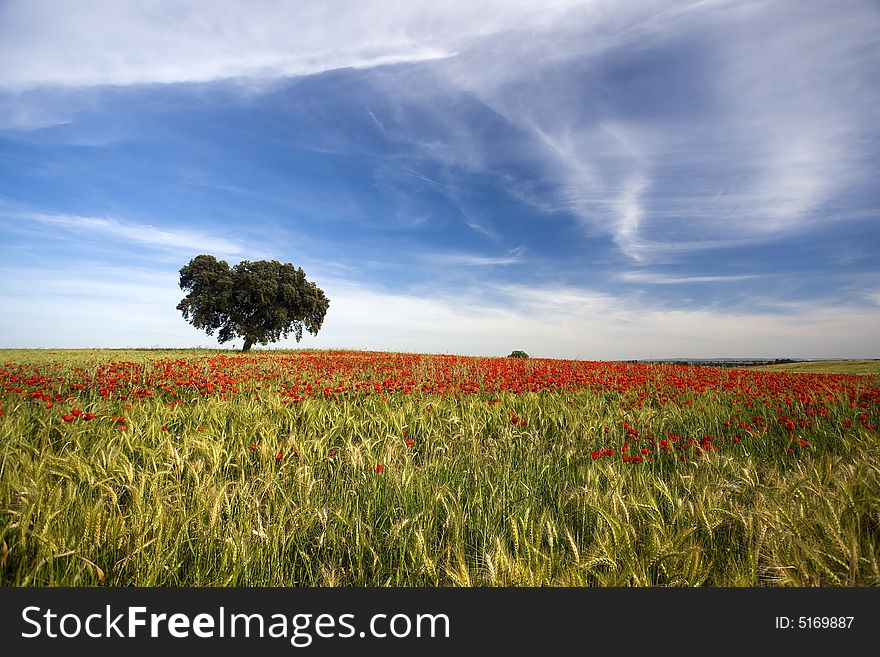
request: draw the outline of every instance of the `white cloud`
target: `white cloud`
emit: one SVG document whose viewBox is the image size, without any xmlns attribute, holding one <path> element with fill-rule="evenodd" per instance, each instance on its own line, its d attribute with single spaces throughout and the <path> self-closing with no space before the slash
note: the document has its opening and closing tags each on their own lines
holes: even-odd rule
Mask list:
<svg viewBox="0 0 880 657">
<path fill-rule="evenodd" d="M 527 0 L 375 2 L 349 2 L 322 0 L 283 2 L 275 0 L 168 0 L 146 3 L 88 0 L 73 3 L 48 0 L 11 0 L 0 5 L 0 88 L 18 90 L 48 85 L 79 86 L 198 82 L 240 77 L 271 78 L 312 74 L 344 67 L 363 68 L 395 63 L 424 61 L 452 56 L 474 39 L 513 29 L 539 29 L 577 2 L 559 1 L 536 4 Z"/>
<path fill-rule="evenodd" d="M 465 222 L 468 227 L 477 232 L 493 240 L 498 241 L 501 239 L 497 231 L 471 216 L 463 207 L 459 206 L 460 209 L 465 217 Z"/>
<path fill-rule="evenodd" d="M 870 165 L 865 156 L 876 156 L 876 150 L 866 145 L 866 136 L 877 129 L 875 109 L 880 98 L 873 81 L 880 65 L 880 13 L 876 4 L 847 1 L 833 4 L 814 3 L 803 6 L 776 2 L 738 8 L 719 47 L 723 63 L 715 84 L 732 113 L 727 122 L 728 129 L 747 145 L 741 155 L 750 166 L 751 182 L 743 188 L 743 197 L 732 199 L 731 209 L 740 220 L 736 230 L 745 228 L 754 235 L 796 230 L 802 225 L 828 219 L 814 215 L 829 199 L 848 192 L 868 180 Z"/>
<path fill-rule="evenodd" d="M 259 80 L 305 75 L 342 67 L 371 68 L 390 63 L 421 63 L 417 70 L 378 76 L 390 100 L 418 105 L 445 128 L 441 138 L 427 138 L 392 124 L 407 117 L 381 117 L 370 107 L 365 108 L 385 137 L 409 139 L 422 155 L 444 166 L 470 172 L 491 169 L 495 153 L 435 99 L 459 93 L 478 100 L 532 140 L 530 151 L 521 155 L 554 190 L 537 194 L 526 183 L 511 194 L 545 212 L 552 208 L 574 214 L 590 232 L 610 235 L 623 253 L 636 260 L 651 261 L 683 240 L 690 251 L 712 243 L 750 243 L 774 238 L 829 219 L 826 204 L 869 180 L 877 126 L 872 118 L 880 97 L 875 84 L 880 48 L 880 14 L 875 3 L 861 0 L 808 4 L 779 0 L 756 2 L 666 0 L 620 3 L 609 0 L 510 1 L 386 2 L 165 1 L 144 4 L 97 0 L 70 3 L 47 0 L 12 0 L 0 6 L 0 88 L 14 93 L 49 86 L 71 87 L 241 79 L 259 89 Z M 710 71 L 693 81 L 701 94 L 714 99 L 714 107 L 697 120 L 657 122 L 624 115 L 636 108 L 605 103 L 609 91 L 600 75 L 607 53 L 629 57 L 692 40 L 707 51 L 693 53 Z M 28 128 L 69 120 L 31 98 L 20 103 L 9 94 L 2 100 L 9 125 Z M 504 240 L 499 227 L 462 209 L 467 225 L 493 239 Z M 581 74 L 575 79 L 557 77 L 574 62 Z M 416 173 L 410 174 L 442 189 L 447 183 Z M 693 178 L 668 185 L 671 170 Z M 459 192 L 447 188 L 451 201 L 462 204 Z M 703 170 L 713 171 L 707 182 L 699 179 Z"/>
<path fill-rule="evenodd" d="M 528 287 L 509 284 L 455 296 L 417 296 L 386 293 L 357 286 L 327 287 L 331 305 L 322 333 L 308 341 L 310 346 L 326 347 L 341 346 L 399 351 L 445 352 L 478 355 L 505 355 L 518 348 L 534 356 L 598 359 L 701 357 L 878 357 L 875 335 L 880 331 L 880 317 L 874 312 L 850 306 L 802 305 L 781 314 L 735 311 L 671 310 L 642 301 L 563 286 Z"/>
<path fill-rule="evenodd" d="M 828 209 L 875 176 L 878 88 L 872 82 L 880 69 L 880 12 L 874 3 L 850 0 L 838 4 L 783 2 L 614 3 L 598 1 L 572 10 L 544 30 L 493 35 L 450 58 L 419 68 L 419 75 L 381 76 L 387 96 L 421 108 L 443 125 L 448 107 L 437 103 L 438 95 L 453 90 L 481 102 L 531 142 L 518 143 L 517 163 L 527 162 L 534 173 L 533 181 L 512 180 L 511 195 L 543 212 L 564 210 L 578 218 L 590 234 L 608 234 L 624 254 L 639 262 L 669 258 L 678 252 L 764 242 L 838 220 L 840 215 Z M 413 144 L 440 165 L 469 172 L 496 174 L 505 167 L 494 145 L 460 128 L 448 130 L 442 143 Z M 683 114 L 639 106 L 637 82 L 608 74 L 609 61 L 628 61 L 631 67 L 649 66 L 654 54 L 678 54 L 670 72 L 683 80 L 668 92 Z"/>
<path fill-rule="evenodd" d="M 37 269 L 11 268 L 0 271 L 7 284 L 1 297 L 4 311 L 0 324 L 0 342 L 4 347 L 45 348 L 57 347 L 106 348 L 167 346 L 183 347 L 213 344 L 214 340 L 200 333 L 186 323 L 175 308 L 183 295 L 177 284 L 177 273 L 93 264 L 70 268 L 50 265 Z"/>
<path fill-rule="evenodd" d="M 341 67 L 367 68 L 395 62 L 421 65 L 373 72 L 371 79 L 392 107 L 387 116 L 372 106 L 365 110 L 387 139 L 407 140 L 433 166 L 403 174 L 446 193 L 472 229 L 503 244 L 504 220 L 470 211 L 461 190 L 451 183 L 485 171 L 503 179 L 510 161 L 532 175 L 526 182 L 511 176 L 512 195 L 548 214 L 559 209 L 574 215 L 590 233 L 609 236 L 630 259 L 652 262 L 700 249 L 756 243 L 836 218 L 824 207 L 876 174 L 877 90 L 880 14 L 872 2 L 812 3 L 784 2 L 544 2 L 495 0 L 491 2 L 152 2 L 13 0 L 0 4 L 0 107 L 9 125 L 28 129 L 70 120 L 50 93 L 54 109 L 39 107 L 40 88 L 194 82 L 239 78 L 259 89 L 262 80 L 310 74 Z M 317 339 L 306 335 L 303 345 L 500 354 L 520 347 L 534 355 L 606 358 L 760 356 L 877 357 L 877 309 L 825 303 L 784 308 L 781 313 L 668 309 L 648 300 L 562 286 L 493 285 L 452 295 L 391 293 L 330 278 L 323 286 L 332 302 L 326 325 Z M 212 341 L 185 323 L 174 309 L 180 295 L 173 274 L 152 280 L 139 271 L 96 270 L 6 272 L 0 338 L 7 346 L 179 346 Z M 711 101 L 695 120 L 639 113 L 633 103 L 610 103 L 606 83 L 628 91 L 626 77 L 600 76 L 609 60 L 648 61 L 658 46 L 693 44 L 707 48 L 701 61 L 709 72 L 693 81 Z M 6 217 L 79 238 L 94 235 L 163 251 L 207 252 L 241 258 L 249 247 L 236 239 L 187 229 L 141 224 L 116 218 L 37 213 Z M 482 103 L 522 138 L 513 154 L 502 144 L 486 141 L 439 99 L 454 97 Z M 619 274 L 625 282 L 668 285 L 745 280 L 748 276 L 677 276 L 640 271 Z M 450 263 L 471 266 L 512 265 L 523 260 L 521 250 L 496 255 L 447 253 Z M 436 120 L 437 133 L 424 137 L 416 123 L 426 115 Z M 461 176 L 433 175 L 442 166 Z M 394 103 L 420 111 L 394 113 Z M 864 298 L 880 303 L 874 290 Z M 411 224 L 426 220 L 415 212 Z"/>
<path fill-rule="evenodd" d="M 526 247 L 521 245 L 509 251 L 507 255 L 499 256 L 485 256 L 466 253 L 434 253 L 430 255 L 431 262 L 440 262 L 455 266 L 499 266 L 516 264 L 522 262 L 522 258 L 526 251 Z"/>
<path fill-rule="evenodd" d="M 0 94 L 0 130 L 32 131 L 48 127 L 69 124 L 72 120 L 72 113 L 66 108 L 61 107 L 57 104 L 46 102 L 38 93 L 18 92 L 20 93 Z"/>
<path fill-rule="evenodd" d="M 36 224 L 62 230 L 92 242 L 97 238 L 118 240 L 128 243 L 134 243 L 164 250 L 188 252 L 212 253 L 220 257 L 240 256 L 247 250 L 244 245 L 234 240 L 210 235 L 195 231 L 172 228 L 161 228 L 147 224 L 121 221 L 117 219 L 63 214 L 52 214 L 33 212 L 4 213 L 0 216 L 8 221 L 15 221 L 18 227 L 29 224 Z"/>
<path fill-rule="evenodd" d="M 665 308 L 640 298 L 616 296 L 568 286 L 492 285 L 443 294 L 401 294 L 331 278 L 320 280 L 331 304 L 322 329 L 317 337 L 306 334 L 300 344 L 289 338 L 275 347 L 357 348 L 381 350 L 504 356 L 514 349 L 523 349 L 533 356 L 596 359 L 703 357 L 880 357 L 876 337 L 880 332 L 880 314 L 868 307 L 795 303 L 775 313 L 709 310 L 684 311 Z M 4 312 L 0 321 L 0 347 L 174 347 L 216 345 L 216 340 L 191 327 L 175 308 L 181 297 L 175 272 L 91 265 L 69 270 L 59 267 L 5 269 L 0 273 L 6 283 L 0 297 Z"/>
<path fill-rule="evenodd" d="M 751 274 L 743 275 L 710 275 L 694 276 L 670 275 L 647 271 L 626 271 L 618 275 L 618 279 L 624 282 L 631 283 L 662 285 L 690 284 L 695 283 L 713 283 L 739 281 L 757 278 L 760 276 Z"/>
</svg>

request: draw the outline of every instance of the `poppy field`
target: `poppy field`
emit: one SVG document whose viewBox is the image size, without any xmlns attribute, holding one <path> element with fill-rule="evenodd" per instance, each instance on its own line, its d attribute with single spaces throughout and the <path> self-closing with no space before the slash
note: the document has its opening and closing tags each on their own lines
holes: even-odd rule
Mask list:
<svg viewBox="0 0 880 657">
<path fill-rule="evenodd" d="M 880 586 L 880 377 L 875 375 L 817 374 L 652 364 L 342 351 L 5 351 L 0 351 L 0 567 L 3 586 Z"/>
</svg>

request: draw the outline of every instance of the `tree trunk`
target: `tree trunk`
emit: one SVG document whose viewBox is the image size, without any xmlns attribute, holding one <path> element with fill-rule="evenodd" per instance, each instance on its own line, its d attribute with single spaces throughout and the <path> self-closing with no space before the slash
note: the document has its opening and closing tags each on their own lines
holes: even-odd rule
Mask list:
<svg viewBox="0 0 880 657">
<path fill-rule="evenodd" d="M 248 352 L 251 348 L 254 342 L 252 338 L 248 337 L 246 337 L 242 349 L 241 353 L 243 353 Z"/>
</svg>

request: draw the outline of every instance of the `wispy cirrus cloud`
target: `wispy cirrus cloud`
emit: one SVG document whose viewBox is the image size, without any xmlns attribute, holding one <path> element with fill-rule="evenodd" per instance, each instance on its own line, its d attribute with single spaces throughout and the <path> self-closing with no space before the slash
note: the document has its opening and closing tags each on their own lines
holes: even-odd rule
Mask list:
<svg viewBox="0 0 880 657">
<path fill-rule="evenodd" d="M 237 78 L 266 79 L 307 75 L 340 68 L 365 68 L 398 63 L 421 62 L 453 56 L 475 39 L 513 29 L 526 29 L 553 22 L 570 7 L 583 3 L 559 0 L 538 5 L 522 0 L 492 0 L 480 2 L 351 2 L 312 0 L 297 2 L 218 0 L 208 3 L 195 0 L 124 3 L 107 0 L 87 0 L 73 4 L 41 0 L 13 0 L 0 5 L 0 88 L 18 90 L 50 85 L 79 86 L 198 82 Z"/>
<path fill-rule="evenodd" d="M 867 193 L 880 128 L 872 115 L 880 97 L 871 80 L 880 70 L 880 44 L 880 9 L 870 2 L 847 0 L 840 6 L 813 2 L 807 9 L 789 1 L 746 2 L 593 3 L 573 10 L 549 30 L 491 36 L 452 57 L 420 67 L 420 75 L 381 76 L 387 94 L 430 115 L 449 112 L 449 104 L 437 105 L 437 89 L 454 90 L 504 120 L 515 138 L 515 155 L 478 132 L 459 144 L 456 131 L 446 133 L 442 148 L 414 143 L 424 155 L 448 169 L 505 175 L 512 164 L 530 170 L 509 182 L 510 194 L 542 211 L 569 212 L 591 233 L 608 234 L 623 254 L 636 261 L 668 258 L 670 253 L 773 240 L 853 215 L 845 210 L 848 196 Z"/>
<path fill-rule="evenodd" d="M 521 245 L 509 251 L 506 255 L 498 256 L 488 256 L 464 253 L 433 253 L 429 256 L 432 261 L 445 263 L 454 266 L 500 266 L 517 264 L 522 262 L 523 257 L 527 250 L 525 246 Z"/>
<path fill-rule="evenodd" d="M 656 285 L 676 285 L 698 283 L 719 283 L 749 280 L 759 278 L 759 274 L 725 275 L 672 275 L 654 272 L 642 271 L 627 271 L 618 275 L 618 280 L 629 283 L 634 283 Z"/>
<path fill-rule="evenodd" d="M 31 212 L 16 212 L 0 214 L 0 219 L 4 219 L 8 222 L 14 222 L 13 227 L 26 228 L 30 226 L 40 226 L 69 233 L 92 242 L 98 239 L 108 239 L 160 249 L 178 252 L 208 252 L 224 257 L 242 255 L 248 251 L 248 247 L 238 241 L 185 229 L 159 227 L 144 223 L 128 222 L 113 218 Z"/>
<path fill-rule="evenodd" d="M 173 262 L 200 251 L 232 259 L 279 256 L 303 264 L 333 299 L 326 328 L 309 345 L 494 353 L 521 347 L 536 355 L 615 357 L 877 355 L 876 228 L 880 90 L 872 83 L 880 73 L 880 8 L 869 0 L 829 2 L 703 0 L 511 2 L 179 2 L 129 3 L 95 0 L 74 3 L 13 0 L 0 5 L 0 155 L 13 164 L 0 173 L 0 191 L 9 207 L 40 209 L 0 213 L 11 237 L 2 249 L 22 264 L 78 256 L 129 258 L 164 264 L 165 278 L 137 285 L 138 274 L 82 273 L 72 264 L 40 280 L 56 297 L 15 295 L 7 307 L 51 337 L 52 320 L 89 335 L 88 312 L 101 319 L 101 344 L 132 344 L 138 322 L 112 321 L 114 306 L 142 320 L 155 313 L 166 344 L 192 344 L 194 334 L 173 311 Z M 759 276 L 772 276 L 774 290 L 755 300 Z M 58 299 L 77 298 L 80 320 Z M 8 319 L 4 337 L 27 333 Z"/>
<path fill-rule="evenodd" d="M 568 212 L 590 231 L 609 235 L 622 253 L 636 261 L 653 259 L 665 249 L 686 241 L 695 250 L 703 243 L 769 239 L 831 220 L 827 205 L 866 184 L 877 126 L 869 117 L 880 97 L 871 84 L 879 66 L 880 9 L 864 0 L 801 5 L 783 0 L 752 2 L 663 0 L 650 3 L 562 0 L 537 6 L 530 2 L 368 3 L 213 2 L 210 14 L 196 1 L 143 5 L 94 0 L 70 5 L 39 1 L 4 3 L 0 15 L 0 59 L 9 64 L 0 71 L 0 89 L 18 92 L 49 86 L 73 87 L 238 80 L 242 85 L 345 68 L 372 69 L 395 62 L 416 65 L 415 70 L 385 70 L 375 78 L 387 97 L 421 110 L 382 116 L 376 107 L 365 108 L 374 124 L 389 139 L 406 141 L 424 157 L 452 170 L 505 172 L 511 157 L 438 97 L 473 98 L 519 133 L 517 161 L 533 171 L 510 186 L 510 194 L 541 209 Z M 22 125 L 40 125 L 53 117 L 30 99 L 27 111 L 7 113 Z M 432 137 L 420 136 L 413 123 L 428 113 L 442 130 Z M 483 218 L 465 219 L 474 230 L 498 240 L 502 233 Z M 460 203 L 460 194 L 442 180 L 412 172 Z M 658 59 L 666 68 L 651 68 Z"/>
</svg>

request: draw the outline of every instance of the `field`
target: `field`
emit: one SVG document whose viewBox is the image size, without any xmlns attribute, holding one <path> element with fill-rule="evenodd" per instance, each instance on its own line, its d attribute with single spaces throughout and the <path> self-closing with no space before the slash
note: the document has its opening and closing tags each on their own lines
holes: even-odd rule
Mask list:
<svg viewBox="0 0 880 657">
<path fill-rule="evenodd" d="M 754 369 L 769 371 L 813 373 L 863 374 L 880 375 L 880 360 L 840 360 L 836 361 L 811 361 L 777 364 L 755 367 Z"/>
<path fill-rule="evenodd" d="M 880 377 L 875 375 L 813 374 L 624 363 L 359 352 L 25 351 L 0 351 L 0 572 L 5 586 L 880 586 Z"/>
</svg>

